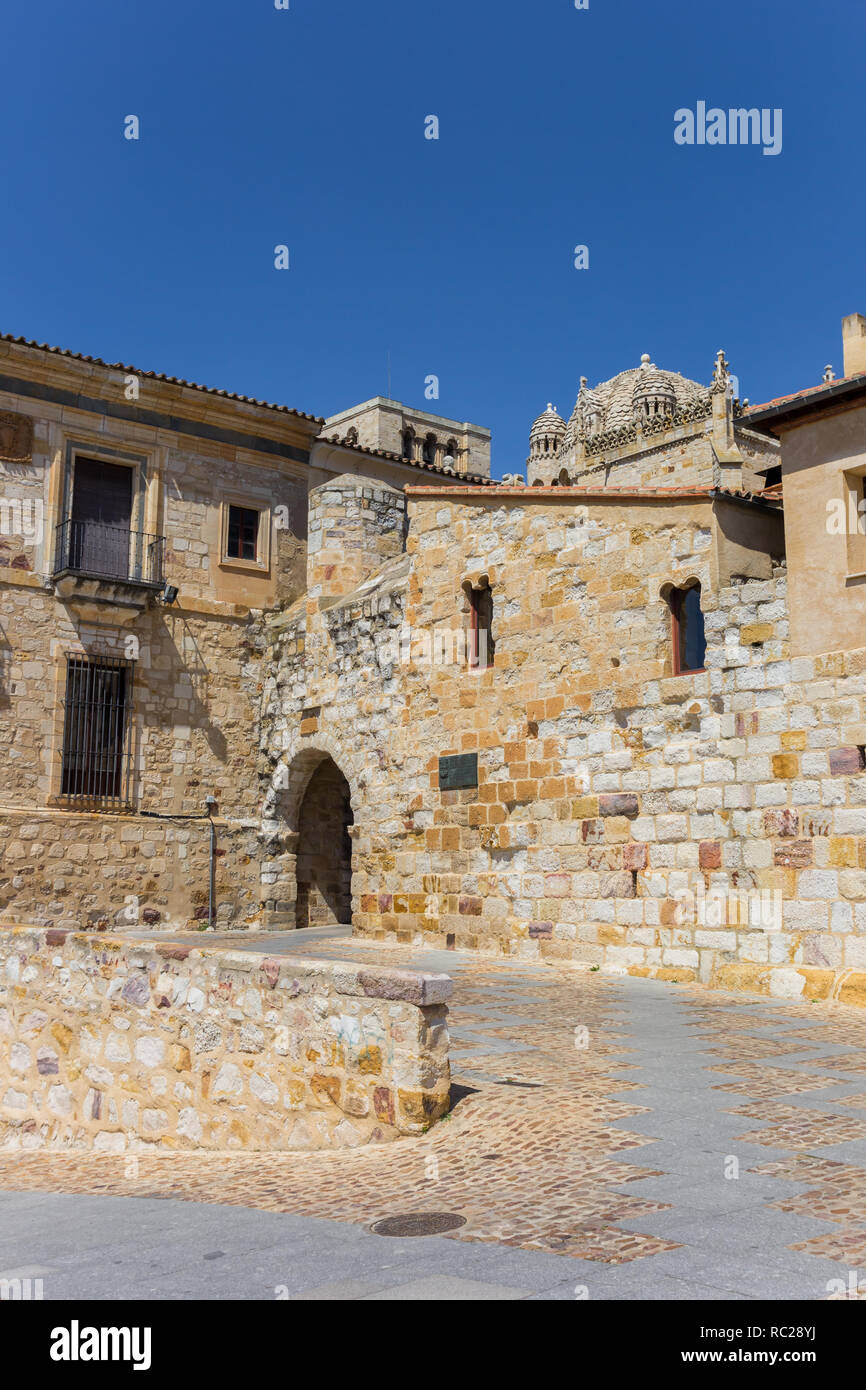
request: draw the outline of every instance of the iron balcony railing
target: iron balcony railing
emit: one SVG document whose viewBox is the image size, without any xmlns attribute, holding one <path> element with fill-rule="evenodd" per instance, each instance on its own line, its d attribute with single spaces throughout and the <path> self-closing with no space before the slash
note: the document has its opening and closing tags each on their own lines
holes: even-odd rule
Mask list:
<svg viewBox="0 0 866 1390">
<path fill-rule="evenodd" d="M 55 576 L 63 572 L 103 579 L 111 579 L 159 587 L 165 582 L 163 570 L 165 538 L 108 524 L 68 519 L 57 526 Z"/>
</svg>

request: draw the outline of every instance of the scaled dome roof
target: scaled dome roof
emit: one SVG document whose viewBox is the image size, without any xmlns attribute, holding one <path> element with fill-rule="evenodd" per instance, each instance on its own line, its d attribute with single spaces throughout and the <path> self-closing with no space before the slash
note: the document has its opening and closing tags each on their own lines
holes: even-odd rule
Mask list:
<svg viewBox="0 0 866 1390">
<path fill-rule="evenodd" d="M 634 424 L 636 419 L 647 414 L 646 403 L 654 406 L 657 401 L 665 410 L 676 411 L 699 401 L 709 403 L 710 395 L 708 388 L 677 373 L 658 368 L 645 353 L 639 367 L 629 369 L 589 389 L 584 378 L 568 425 L 564 443 L 569 448 L 579 439 Z"/>
<path fill-rule="evenodd" d="M 566 428 L 566 422 L 558 413 L 552 404 L 548 403 L 546 410 L 537 418 L 533 424 L 530 435 L 531 439 L 552 434 L 563 435 Z"/>
</svg>

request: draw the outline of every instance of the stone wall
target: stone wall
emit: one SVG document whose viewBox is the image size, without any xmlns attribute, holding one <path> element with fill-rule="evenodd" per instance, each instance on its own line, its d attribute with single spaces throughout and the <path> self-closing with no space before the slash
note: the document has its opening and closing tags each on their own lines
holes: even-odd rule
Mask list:
<svg viewBox="0 0 866 1390">
<path fill-rule="evenodd" d="M 0 818 L 0 923 L 55 926 L 75 930 L 205 930 L 209 921 L 211 832 L 207 819 L 155 818 L 144 816 L 115 816 L 46 810 L 18 811 L 4 808 Z M 213 926 L 220 929 L 256 922 L 260 915 L 260 879 L 258 838 L 255 827 L 213 818 L 216 837 Z"/>
<path fill-rule="evenodd" d="M 278 1150 L 352 1146 L 423 1132 L 449 1106 L 447 1007 L 452 984 L 448 977 L 224 950 L 191 950 L 86 934 L 19 929 L 0 932 L 0 1146 L 10 1148 L 60 1147 L 111 1153 L 160 1150 Z"/>
<path fill-rule="evenodd" d="M 273 627 L 263 735 L 275 766 L 264 821 L 273 856 L 265 866 L 291 898 L 292 853 L 280 855 L 279 830 L 296 833 L 304 782 L 319 759 L 331 756 L 348 779 L 353 796 L 353 926 L 370 937 L 579 961 L 605 968 L 799 995 L 859 998 L 866 972 L 866 650 L 791 660 L 784 566 L 768 579 L 741 579 L 720 571 L 717 518 L 709 501 L 584 502 L 562 491 L 560 499 L 512 496 L 458 499 L 445 490 L 414 493 L 406 578 L 394 569 L 324 613 Z M 466 621 L 465 585 L 486 573 L 493 589 L 496 665 L 482 674 L 436 656 Z M 708 642 L 705 671 L 674 677 L 666 586 L 700 579 Z M 480 785 L 464 790 L 439 790 L 439 757 L 476 752 Z"/>
<path fill-rule="evenodd" d="M 137 920 L 172 929 L 200 925 L 207 915 L 210 833 L 204 820 L 206 795 L 216 796 L 219 828 L 217 864 L 218 924 L 253 924 L 261 908 L 256 832 L 262 795 L 256 774 L 261 639 L 248 610 L 214 615 L 185 608 L 147 610 L 131 633 L 83 627 L 44 588 L 23 585 L 3 590 L 3 629 L 10 653 L 0 694 L 0 756 L 4 768 L 0 796 L 0 921 L 84 927 L 94 922 L 129 923 L 130 896 L 147 916 Z M 77 653 L 132 658 L 129 752 L 132 800 L 140 813 L 136 818 L 80 812 L 60 805 L 66 658 Z"/>
<path fill-rule="evenodd" d="M 323 602 L 352 592 L 384 563 L 400 554 L 404 547 L 406 512 L 405 499 L 396 488 L 358 476 L 342 475 L 314 489 L 310 497 L 306 600 Z"/>
<path fill-rule="evenodd" d="M 207 924 L 210 832 L 202 817 L 207 795 L 217 798 L 217 924 L 243 927 L 260 922 L 260 880 L 256 834 L 262 795 L 256 774 L 260 683 L 257 618 L 265 608 L 296 599 L 305 592 L 309 452 L 322 422 L 296 413 L 7 339 L 0 342 L 4 389 L 0 394 L 0 911 L 0 921 L 111 927 L 122 924 L 174 929 Z M 127 465 L 131 476 L 130 531 L 152 537 L 164 538 L 164 578 L 180 591 L 170 606 L 157 600 L 158 574 L 149 586 L 53 576 L 61 556 L 56 527 L 69 516 L 78 456 Z M 119 658 L 130 664 L 129 785 L 113 805 L 60 794 L 68 656 Z M 224 543 L 232 503 L 261 510 L 259 553 L 254 561 L 229 558 Z M 125 814 L 90 814 L 101 810 L 139 813 L 136 824 Z"/>
</svg>

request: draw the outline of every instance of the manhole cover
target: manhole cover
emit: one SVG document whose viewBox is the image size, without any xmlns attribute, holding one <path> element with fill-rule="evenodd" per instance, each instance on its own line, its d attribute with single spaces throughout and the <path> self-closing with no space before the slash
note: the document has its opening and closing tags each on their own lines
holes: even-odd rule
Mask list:
<svg viewBox="0 0 866 1390">
<path fill-rule="evenodd" d="M 456 1214 L 439 1212 L 437 1213 L 412 1213 L 386 1218 L 373 1224 L 371 1228 L 372 1232 L 382 1236 L 403 1237 L 425 1236 L 442 1234 L 465 1225 L 466 1219 Z"/>
</svg>

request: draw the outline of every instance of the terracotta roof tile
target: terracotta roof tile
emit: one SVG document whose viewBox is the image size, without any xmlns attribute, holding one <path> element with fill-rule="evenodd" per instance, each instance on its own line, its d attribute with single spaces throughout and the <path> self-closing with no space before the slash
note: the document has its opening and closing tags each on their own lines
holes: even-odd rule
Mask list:
<svg viewBox="0 0 866 1390">
<path fill-rule="evenodd" d="M 806 402 L 823 394 L 832 394 L 834 390 L 848 383 L 855 384 L 860 382 L 866 387 L 866 372 L 842 377 L 803 389 L 797 392 L 775 398 L 761 404 L 751 405 L 743 409 L 737 419 L 742 421 L 766 411 L 801 401 Z"/>
<path fill-rule="evenodd" d="M 496 482 L 482 475 L 456 473 L 441 466 L 411 459 L 390 451 L 368 447 L 352 442 L 346 437 L 320 435 L 318 442 L 331 444 L 338 447 L 345 448 L 364 455 L 398 463 L 421 470 L 429 471 L 453 480 L 459 486 L 463 480 L 474 486 L 494 487 Z"/>
<path fill-rule="evenodd" d="M 323 418 L 282 405 L 275 404 L 222 389 L 209 387 L 183 379 L 117 362 L 111 363 L 99 358 L 9 334 L 0 334 L 0 341 L 36 349 L 108 369 L 180 386 L 286 414 L 321 425 L 325 423 Z"/>
<path fill-rule="evenodd" d="M 498 496 L 517 497 L 532 500 L 538 498 L 585 498 L 598 501 L 611 498 L 636 501 L 658 499 L 712 500 L 715 496 L 727 496 L 749 501 L 772 503 L 782 502 L 781 486 L 774 486 L 757 492 L 741 489 L 714 487 L 697 488 L 684 486 L 676 487 L 669 486 L 634 488 L 617 486 L 594 488 L 571 485 L 543 486 L 528 485 L 516 486 L 499 484 L 493 481 L 485 485 L 485 492 Z M 407 494 L 415 496 L 441 496 L 466 494 L 466 487 L 414 484 L 406 488 Z"/>
</svg>

